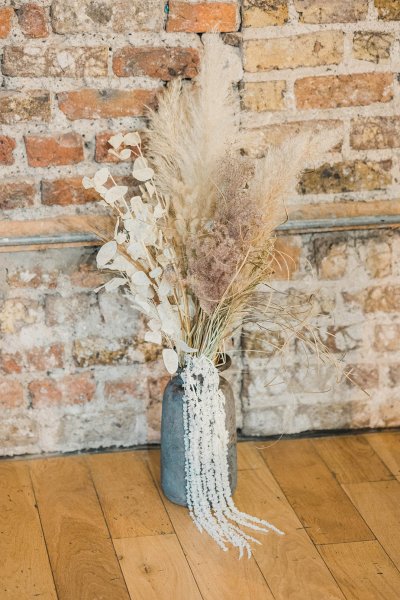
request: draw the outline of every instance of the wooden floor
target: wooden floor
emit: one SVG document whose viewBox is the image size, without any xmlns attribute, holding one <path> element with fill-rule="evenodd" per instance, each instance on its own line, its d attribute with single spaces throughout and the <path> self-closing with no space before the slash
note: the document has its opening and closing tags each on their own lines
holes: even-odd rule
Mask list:
<svg viewBox="0 0 400 600">
<path fill-rule="evenodd" d="M 0 600 L 171 600 L 340 600 L 400 600 L 400 433 L 387 433 L 239 444 L 239 482 L 235 500 L 240 509 L 269 520 L 287 533 L 284 537 L 271 534 L 260 536 L 263 545 L 255 547 L 253 558 L 239 561 L 235 550 L 224 554 L 207 535 L 198 532 L 185 509 L 169 503 L 159 490 L 159 454 L 158 450 L 118 452 L 42 459 L 0 461 Z"/>
</svg>

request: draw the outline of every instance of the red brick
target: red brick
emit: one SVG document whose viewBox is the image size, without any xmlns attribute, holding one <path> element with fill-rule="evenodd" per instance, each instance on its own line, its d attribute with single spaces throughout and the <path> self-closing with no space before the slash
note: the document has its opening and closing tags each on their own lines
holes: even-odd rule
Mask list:
<svg viewBox="0 0 400 600">
<path fill-rule="evenodd" d="M 66 47 L 52 46 L 42 48 L 35 46 L 6 46 L 4 50 L 2 69 L 3 74 L 10 76 L 21 77 L 70 77 L 77 78 L 106 76 L 108 71 L 108 47 L 84 47 L 70 46 Z"/>
<path fill-rule="evenodd" d="M 35 347 L 28 350 L 27 349 L 26 356 L 27 367 L 29 371 L 45 371 L 64 367 L 64 360 L 63 356 L 64 352 L 63 344 L 56 343 L 46 347 Z"/>
<path fill-rule="evenodd" d="M 210 31 L 230 32 L 238 30 L 239 23 L 238 12 L 236 3 L 212 2 L 203 2 L 195 3 L 170 0 L 169 5 L 169 13 L 167 21 L 167 32 L 189 32 L 200 33 Z"/>
<path fill-rule="evenodd" d="M 7 38 L 11 30 L 12 21 L 13 13 L 13 8 L 9 7 L 0 8 L 0 39 Z"/>
<path fill-rule="evenodd" d="M 0 124 L 14 124 L 27 121 L 49 122 L 51 116 L 50 101 L 50 95 L 48 91 L 42 90 L 28 90 L 23 92 L 13 91 L 0 91 Z"/>
<path fill-rule="evenodd" d="M 22 355 L 18 352 L 12 353 L 0 352 L 0 370 L 4 373 L 8 374 L 21 373 L 23 368 L 23 362 Z"/>
<path fill-rule="evenodd" d="M 71 273 L 70 278 L 71 282 L 73 286 L 86 288 L 93 289 L 105 283 L 106 279 L 106 274 L 98 270 L 95 265 L 85 264 L 80 264 L 75 271 Z"/>
<path fill-rule="evenodd" d="M 33 205 L 36 191 L 35 186 L 33 183 L 21 181 L 22 182 L 5 182 L 0 185 L 0 209 L 9 210 L 19 208 L 23 208 Z"/>
<path fill-rule="evenodd" d="M 30 395 L 33 408 L 54 405 L 60 405 L 62 402 L 62 393 L 59 382 L 51 378 L 44 378 L 46 379 L 35 380 L 29 383 L 28 388 Z"/>
<path fill-rule="evenodd" d="M 389 102 L 393 97 L 393 73 L 365 73 L 357 74 L 301 78 L 295 82 L 295 92 L 298 109 L 309 109 L 320 108 L 324 109 L 353 106 L 363 106 L 378 102 Z"/>
<path fill-rule="evenodd" d="M 25 36 L 32 38 L 44 38 L 48 36 L 48 29 L 46 21 L 46 15 L 43 7 L 33 3 L 29 3 L 21 6 L 18 12 L 18 19 L 20 27 Z"/>
<path fill-rule="evenodd" d="M 113 57 L 113 72 L 120 77 L 139 76 L 157 78 L 167 81 L 175 77 L 191 78 L 197 75 L 199 63 L 199 54 L 197 50 L 193 48 L 173 47 L 137 47 L 127 46 L 116 51 Z"/>
<path fill-rule="evenodd" d="M 57 287 L 58 271 L 50 271 L 44 270 L 39 266 L 31 268 L 18 268 L 14 269 L 8 268 L 6 278 L 9 286 L 15 288 L 32 288 L 45 287 L 49 289 Z"/>
<path fill-rule="evenodd" d="M 0 405 L 4 408 L 15 408 L 20 407 L 24 405 L 23 389 L 21 384 L 17 381 L 10 379 L 6 378 L 2 378 L 0 381 Z"/>
<path fill-rule="evenodd" d="M 157 90 L 146 90 L 142 89 L 130 90 L 106 90 L 102 91 L 93 89 L 84 89 L 77 91 L 63 92 L 58 94 L 58 102 L 60 108 L 70 120 L 83 119 L 144 116 L 146 112 L 146 106 L 154 106 Z"/>
<path fill-rule="evenodd" d="M 69 375 L 63 378 L 62 382 L 64 397 L 64 404 L 83 404 L 92 401 L 94 398 L 96 386 L 91 374 L 85 373 L 83 374 L 77 374 Z"/>
<path fill-rule="evenodd" d="M 73 204 L 77 205 L 95 201 L 99 199 L 99 195 L 92 189 L 84 189 L 82 185 L 82 180 L 81 176 L 76 178 L 70 178 L 51 180 L 42 180 L 42 203 L 45 205 L 55 205 L 64 206 Z"/>
<path fill-rule="evenodd" d="M 95 392 L 95 384 L 90 374 L 84 373 L 82 374 L 74 374 L 68 375 L 58 380 L 49 377 L 42 379 L 31 381 L 28 387 L 31 397 L 32 404 L 33 408 L 54 405 L 70 405 L 83 404 L 93 400 Z"/>
<path fill-rule="evenodd" d="M 46 136 L 25 136 L 25 143 L 27 154 L 28 164 L 33 167 L 44 167 L 74 164 L 78 163 L 84 159 L 83 146 L 82 137 L 77 133 L 71 132 L 50 137 Z"/>
<path fill-rule="evenodd" d="M 109 153 L 111 149 L 112 151 L 112 147 L 109 143 L 109 139 L 113 136 L 119 132 L 105 131 L 96 135 L 96 139 L 95 158 L 96 162 L 104 163 L 111 163 L 128 162 L 133 160 L 138 154 L 134 149 L 130 148 L 132 151 L 131 157 L 123 161 L 122 161 L 114 155 Z M 124 131 L 119 133 L 125 134 L 128 131 Z M 123 144 L 120 149 L 124 148 Z"/>
<path fill-rule="evenodd" d="M 120 380 L 118 381 L 105 382 L 104 392 L 105 400 L 111 404 L 122 403 L 130 402 L 137 397 L 137 392 L 138 384 L 131 380 L 126 381 L 124 380 Z"/>
<path fill-rule="evenodd" d="M 0 135 L 0 165 L 11 165 L 14 163 L 14 159 L 13 152 L 16 146 L 15 140 L 9 137 L 4 135 Z"/>
</svg>

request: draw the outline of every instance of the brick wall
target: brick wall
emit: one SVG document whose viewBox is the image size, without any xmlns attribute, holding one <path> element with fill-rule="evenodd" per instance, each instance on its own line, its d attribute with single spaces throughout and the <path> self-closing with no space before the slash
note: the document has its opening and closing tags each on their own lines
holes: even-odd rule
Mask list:
<svg viewBox="0 0 400 600">
<path fill-rule="evenodd" d="M 126 177 L 131 166 L 108 155 L 107 140 L 112 133 L 145 128 L 145 106 L 153 104 L 165 82 L 178 75 L 195 76 L 201 55 L 201 33 L 219 27 L 231 49 L 232 67 L 241 101 L 245 153 L 260 157 L 269 141 L 277 142 L 299 130 L 340 129 L 342 139 L 325 162 L 307 170 L 288 201 L 294 219 L 399 213 L 400 114 L 398 73 L 400 69 L 400 9 L 394 0 L 244 0 L 192 2 L 172 0 L 41 0 L 34 2 L 0 0 L 0 204 L 3 232 L 33 229 L 32 219 L 52 224 L 61 215 L 80 215 L 97 210 L 94 194 L 80 186 L 82 174 L 91 175 L 100 164 L 111 163 L 117 176 Z M 43 251 L 0 253 L 0 323 L 2 346 L 0 358 L 1 452 L 6 454 L 136 444 L 158 440 L 161 389 L 166 380 L 156 349 L 142 342 L 143 324 L 121 295 L 95 295 L 91 289 L 100 281 L 93 262 L 94 248 L 49 247 Z M 329 428 L 400 425 L 396 404 L 400 390 L 400 278 L 399 239 L 396 230 L 349 231 L 284 236 L 280 242 L 291 257 L 291 281 L 277 281 L 277 287 L 292 290 L 315 290 L 320 299 L 320 324 L 334 353 L 354 368 L 354 377 L 369 391 L 370 397 L 345 384 L 333 385 L 332 373 L 322 367 L 318 374 L 313 359 L 309 368 L 299 346 L 290 346 L 285 355 L 286 384 L 281 382 L 279 358 L 253 331 L 243 334 L 233 377 L 238 398 L 238 422 L 247 435 Z M 259 345 L 270 353 L 268 370 L 254 358 Z M 128 329 L 121 317 L 130 314 Z"/>
</svg>

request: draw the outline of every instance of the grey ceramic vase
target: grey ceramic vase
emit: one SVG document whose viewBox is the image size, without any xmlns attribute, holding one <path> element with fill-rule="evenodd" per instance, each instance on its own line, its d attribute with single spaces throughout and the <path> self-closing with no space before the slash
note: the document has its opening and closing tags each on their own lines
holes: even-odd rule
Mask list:
<svg viewBox="0 0 400 600">
<path fill-rule="evenodd" d="M 171 501 L 180 505 L 187 506 L 186 492 L 184 434 L 183 413 L 183 400 L 184 390 L 180 370 L 171 379 L 164 391 L 162 407 L 161 436 L 161 486 L 166 497 Z M 232 494 L 236 488 L 237 480 L 237 440 L 235 402 L 233 392 L 228 381 L 220 373 L 220 388 L 223 392 L 225 397 L 226 427 L 229 434 L 228 451 L 229 478 Z M 230 367 L 232 361 L 228 355 L 217 368 L 220 372 Z"/>
</svg>

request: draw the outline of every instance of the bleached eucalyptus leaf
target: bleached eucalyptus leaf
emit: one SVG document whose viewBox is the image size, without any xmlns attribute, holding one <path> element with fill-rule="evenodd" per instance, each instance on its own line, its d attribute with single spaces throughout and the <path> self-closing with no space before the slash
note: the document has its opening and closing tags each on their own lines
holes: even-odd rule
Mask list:
<svg viewBox="0 0 400 600">
<path fill-rule="evenodd" d="M 115 277 L 110 280 L 104 285 L 106 291 L 110 292 L 115 290 L 121 286 L 126 284 L 127 282 L 128 281 L 124 278 L 120 277 Z"/>
<path fill-rule="evenodd" d="M 148 277 L 144 271 L 136 271 L 133 276 L 132 278 L 132 282 L 136 285 L 150 285 L 150 281 Z"/>
<path fill-rule="evenodd" d="M 112 205 L 113 204 L 117 201 L 124 197 L 128 190 L 128 186 L 115 186 L 111 188 L 110 188 L 105 195 L 105 201 Z"/>
<path fill-rule="evenodd" d="M 170 285 L 168 281 L 164 275 L 160 284 L 157 289 L 158 293 L 160 297 L 166 297 L 171 294 L 172 290 Z"/>
<path fill-rule="evenodd" d="M 122 144 L 124 141 L 124 135 L 120 133 L 117 133 L 109 138 L 108 142 L 114 149 L 118 149 Z"/>
<path fill-rule="evenodd" d="M 127 148 L 125 148 L 120 152 L 119 157 L 122 160 L 126 160 L 130 158 L 131 154 L 131 150 Z"/>
<path fill-rule="evenodd" d="M 147 168 L 148 164 L 146 159 L 142 156 L 140 156 L 134 160 L 133 170 L 138 170 L 142 169 Z"/>
<path fill-rule="evenodd" d="M 144 168 L 142 169 L 134 169 L 132 173 L 134 178 L 139 181 L 143 182 L 147 181 L 153 177 L 154 173 L 153 169 L 149 168 Z"/>
<path fill-rule="evenodd" d="M 122 255 L 118 254 L 109 265 L 106 266 L 107 269 L 113 270 L 117 270 L 125 273 L 130 277 L 137 271 L 136 267 L 126 258 Z"/>
<path fill-rule="evenodd" d="M 134 301 L 137 306 L 140 310 L 146 314 L 151 314 L 152 307 L 147 298 L 144 297 L 137 293 L 134 297 Z"/>
<path fill-rule="evenodd" d="M 148 181 L 145 183 L 145 187 L 150 197 L 151 199 L 155 191 L 155 187 L 150 183 Z"/>
<path fill-rule="evenodd" d="M 84 176 L 82 180 L 82 186 L 86 189 L 90 189 L 94 187 L 94 183 L 92 179 L 86 176 Z"/>
<path fill-rule="evenodd" d="M 161 323 L 159 319 L 153 319 L 155 318 L 148 320 L 148 324 L 149 328 L 153 331 L 159 331 L 161 328 Z"/>
<path fill-rule="evenodd" d="M 157 344 L 161 344 L 162 342 L 162 335 L 160 331 L 149 331 L 145 333 L 144 340 L 147 342 L 149 342 Z"/>
<path fill-rule="evenodd" d="M 114 258 L 117 252 L 117 244 L 115 240 L 111 240 L 102 246 L 97 254 L 96 259 L 97 264 L 98 268 L 102 268 Z"/>
<path fill-rule="evenodd" d="M 123 232 L 118 232 L 116 236 L 115 235 L 115 240 L 116 240 L 118 244 L 122 244 L 126 242 L 127 238 L 127 235 Z"/>
<path fill-rule="evenodd" d="M 152 279 L 157 278 L 161 275 L 163 271 L 161 267 L 155 267 L 155 268 L 151 270 L 149 274 Z"/>
<path fill-rule="evenodd" d="M 164 349 L 162 353 L 164 364 L 168 372 L 172 375 L 177 371 L 178 367 L 178 356 L 175 350 L 171 349 L 167 348 L 169 349 Z"/>
<path fill-rule="evenodd" d="M 129 133 L 124 135 L 123 140 L 125 144 L 126 145 L 135 147 L 141 144 L 141 140 L 140 136 L 138 132 L 131 132 Z"/>
<path fill-rule="evenodd" d="M 107 181 L 109 177 L 109 170 L 106 166 L 97 171 L 95 174 L 93 178 L 94 183 L 96 187 L 99 186 L 103 186 Z"/>
<path fill-rule="evenodd" d="M 153 211 L 154 217 L 156 219 L 158 219 L 164 216 L 165 212 L 163 208 L 162 208 L 160 204 L 157 204 L 154 209 L 154 213 Z"/>
<path fill-rule="evenodd" d="M 146 253 L 144 249 L 142 244 L 138 242 L 132 242 L 128 245 L 127 250 L 128 254 L 135 260 L 137 260 L 141 258 L 146 258 Z"/>
<path fill-rule="evenodd" d="M 198 351 L 198 349 L 193 348 L 188 345 L 187 343 L 182 340 L 179 340 L 178 345 L 180 351 L 187 353 L 194 353 Z"/>
</svg>

